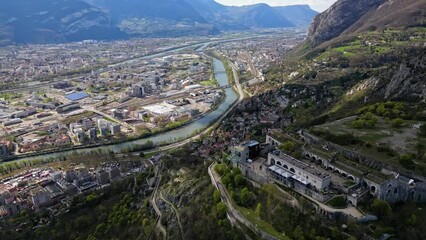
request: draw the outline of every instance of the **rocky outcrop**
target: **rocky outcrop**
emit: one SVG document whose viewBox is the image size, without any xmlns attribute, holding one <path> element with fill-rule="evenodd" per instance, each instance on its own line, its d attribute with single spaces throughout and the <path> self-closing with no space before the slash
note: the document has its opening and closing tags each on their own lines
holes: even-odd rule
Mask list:
<svg viewBox="0 0 426 240">
<path fill-rule="evenodd" d="M 426 69 L 425 62 L 426 64 L 426 55 L 424 51 L 418 55 L 411 57 L 405 62 L 401 63 L 397 71 L 394 73 L 386 87 L 384 98 L 387 99 L 399 100 L 414 101 L 420 99 L 426 99 L 426 81 L 425 83 L 426 75 L 425 71 Z"/>
<path fill-rule="evenodd" d="M 362 17 L 365 14 L 381 5 L 385 0 L 339 0 L 329 8 L 329 9 L 315 17 L 309 29 L 308 34 L 308 40 L 313 43 L 311 44 L 318 45 L 321 43 L 339 36 L 343 32 Z"/>
</svg>

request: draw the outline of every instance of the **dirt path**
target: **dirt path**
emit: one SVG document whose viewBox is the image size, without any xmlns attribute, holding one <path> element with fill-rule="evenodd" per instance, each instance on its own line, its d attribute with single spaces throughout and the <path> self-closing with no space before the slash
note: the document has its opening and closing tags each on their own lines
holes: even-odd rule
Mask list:
<svg viewBox="0 0 426 240">
<path fill-rule="evenodd" d="M 163 197 L 162 191 L 160 191 L 160 199 L 162 200 L 171 207 L 175 214 L 177 219 L 180 230 L 181 235 L 181 239 L 183 240 L 185 239 L 184 237 L 184 233 L 183 228 L 179 214 L 179 212 L 178 210 L 173 204 Z"/>
</svg>

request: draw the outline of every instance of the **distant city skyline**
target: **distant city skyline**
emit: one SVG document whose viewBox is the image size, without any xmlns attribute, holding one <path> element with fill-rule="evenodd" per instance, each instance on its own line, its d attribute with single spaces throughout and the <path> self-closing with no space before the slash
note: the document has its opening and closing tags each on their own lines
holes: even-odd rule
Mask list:
<svg viewBox="0 0 426 240">
<path fill-rule="evenodd" d="M 307 4 L 311 6 L 311 8 L 319 12 L 321 12 L 325 10 L 329 7 L 335 2 L 338 0 L 214 0 L 222 4 L 232 6 L 238 6 L 254 4 L 259 3 L 266 3 L 272 6 L 283 6 L 290 5 L 303 4 Z"/>
</svg>

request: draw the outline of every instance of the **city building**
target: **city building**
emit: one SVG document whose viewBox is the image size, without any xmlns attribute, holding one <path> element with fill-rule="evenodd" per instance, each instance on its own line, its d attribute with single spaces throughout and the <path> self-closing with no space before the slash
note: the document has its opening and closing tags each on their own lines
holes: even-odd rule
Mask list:
<svg viewBox="0 0 426 240">
<path fill-rule="evenodd" d="M 77 179 L 77 175 L 75 171 L 73 170 L 68 170 L 66 171 L 64 172 L 66 173 L 63 173 L 65 181 L 71 183 L 76 179 Z"/>
<path fill-rule="evenodd" d="M 71 102 L 71 103 L 58 106 L 56 110 L 57 110 L 58 113 L 63 113 L 68 111 L 73 110 L 80 108 L 80 107 L 79 103 L 75 102 Z"/>
<path fill-rule="evenodd" d="M 92 125 L 92 120 L 88 119 L 83 119 L 82 122 L 82 126 L 84 130 L 88 130 L 88 129 L 92 128 L 93 124 Z"/>
<path fill-rule="evenodd" d="M 111 124 L 110 131 L 111 129 L 111 134 L 115 136 L 120 134 L 121 132 L 121 126 L 118 124 L 113 124 L 112 126 Z"/>
<path fill-rule="evenodd" d="M 86 139 L 86 133 L 82 130 L 78 130 L 76 133 L 77 138 L 79 142 L 84 142 Z"/>
<path fill-rule="evenodd" d="M 260 153 L 260 146 L 259 142 L 252 140 L 251 140 L 234 147 L 231 150 L 231 155 L 230 159 L 235 167 L 236 166 L 237 166 L 239 162 L 243 162 L 250 161 L 258 157 Z"/>
<path fill-rule="evenodd" d="M 88 132 L 89 138 L 92 140 L 96 140 L 97 138 L 97 132 L 95 128 L 90 128 Z"/>
<path fill-rule="evenodd" d="M 131 94 L 129 94 L 133 97 L 143 97 L 145 94 L 145 87 L 140 85 L 141 84 L 137 84 L 132 86 Z"/>
<path fill-rule="evenodd" d="M 2 156 L 9 155 L 10 153 L 8 146 L 9 145 L 7 145 L 3 143 L 4 144 L 0 144 L 0 156 Z"/>
<path fill-rule="evenodd" d="M 31 191 L 30 195 L 31 201 L 33 205 L 36 209 L 50 205 L 52 202 L 51 196 L 48 190 L 39 187 Z"/>
<path fill-rule="evenodd" d="M 107 170 L 109 175 L 109 177 L 111 180 L 116 178 L 120 176 L 120 171 L 118 167 L 114 166 L 111 167 L 107 169 L 109 170 Z"/>
<path fill-rule="evenodd" d="M 99 185 L 104 185 L 108 183 L 109 183 L 110 178 L 109 173 L 102 169 L 101 169 L 96 172 L 96 178 Z"/>
</svg>

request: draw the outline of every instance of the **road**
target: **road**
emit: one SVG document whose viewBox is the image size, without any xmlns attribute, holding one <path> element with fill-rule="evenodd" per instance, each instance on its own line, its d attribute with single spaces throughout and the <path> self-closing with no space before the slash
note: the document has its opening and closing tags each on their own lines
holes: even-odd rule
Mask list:
<svg viewBox="0 0 426 240">
<path fill-rule="evenodd" d="M 165 228 L 162 224 L 161 222 L 162 218 L 162 213 L 158 206 L 156 201 L 157 199 L 158 190 L 160 185 L 161 179 L 161 172 L 163 165 L 161 164 L 157 169 L 155 176 L 157 177 L 156 183 L 155 186 L 154 191 L 150 199 L 150 202 L 154 209 L 154 210 L 158 216 L 158 221 L 157 219 L 156 227 L 160 230 L 163 235 L 164 239 L 168 238 L 167 237 L 167 232 Z"/>
<path fill-rule="evenodd" d="M 184 236 L 183 225 L 182 225 L 178 209 L 170 202 L 166 199 L 163 196 L 162 191 L 160 191 L 160 199 L 164 201 L 166 204 L 170 205 L 170 206 L 174 212 L 176 216 L 180 230 L 181 235 L 181 239 L 183 240 L 185 239 Z"/>
<path fill-rule="evenodd" d="M 208 173 L 211 179 L 212 183 L 220 193 L 221 195 L 222 202 L 224 202 L 227 207 L 228 211 L 228 218 L 233 225 L 234 225 L 238 222 L 242 223 L 243 224 L 250 229 L 254 230 L 256 233 L 260 235 L 262 239 L 273 240 L 278 239 L 261 230 L 255 225 L 238 212 L 240 211 L 235 209 L 231 198 L 228 193 L 226 189 L 221 182 L 220 177 L 214 170 L 214 165 L 215 167 L 216 163 L 214 163 L 210 165 L 208 169 Z"/>
</svg>

